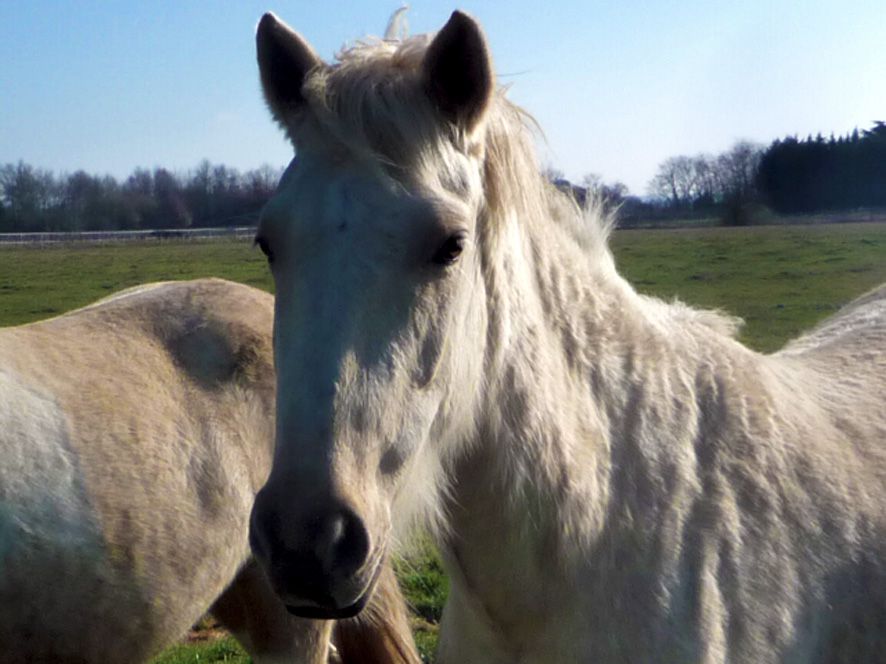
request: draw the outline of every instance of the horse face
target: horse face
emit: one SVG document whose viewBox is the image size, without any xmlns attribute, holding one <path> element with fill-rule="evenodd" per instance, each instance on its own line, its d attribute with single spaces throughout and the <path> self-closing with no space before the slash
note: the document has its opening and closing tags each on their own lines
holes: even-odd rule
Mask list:
<svg viewBox="0 0 886 664">
<path fill-rule="evenodd" d="M 370 596 L 394 526 L 403 523 L 422 491 L 434 501 L 446 456 L 466 435 L 479 385 L 485 315 L 476 222 L 481 201 L 480 158 L 445 142 L 424 150 L 422 158 L 395 164 L 343 149 L 312 124 L 302 88 L 290 81 L 322 67 L 306 44 L 272 18 L 265 17 L 259 27 L 259 58 L 266 96 L 276 117 L 289 129 L 299 151 L 262 216 L 256 240 L 268 256 L 276 287 L 274 338 L 277 376 L 277 441 L 272 474 L 255 501 L 250 543 L 291 612 L 307 617 L 341 618 L 358 612 Z M 456 51 L 478 43 L 485 57 L 482 38 L 471 20 L 458 14 L 430 45 L 415 84 L 436 99 L 440 123 L 458 123 L 462 131 L 476 129 L 477 111 L 486 102 L 434 83 L 429 59 L 440 39 L 453 40 Z M 446 34 L 454 20 L 468 37 Z M 409 483 L 425 485 L 418 491 L 405 489 Z M 453 106 L 450 98 L 460 95 L 463 100 Z"/>
</svg>

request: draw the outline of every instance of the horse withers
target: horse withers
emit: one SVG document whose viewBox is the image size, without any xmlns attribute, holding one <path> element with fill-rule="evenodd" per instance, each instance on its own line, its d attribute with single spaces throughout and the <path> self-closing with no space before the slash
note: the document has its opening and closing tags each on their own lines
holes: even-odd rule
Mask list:
<svg viewBox="0 0 886 664">
<path fill-rule="evenodd" d="M 252 288 L 216 279 L 140 286 L 66 315 L 0 332 L 0 662 L 141 663 L 179 637 L 210 608 L 258 662 L 326 663 L 331 622 L 291 618 L 272 590 L 248 548 L 248 517 L 255 494 L 270 472 L 274 435 L 274 375 L 271 337 L 273 297 Z M 338 625 L 350 650 L 341 652 L 342 662 L 415 662 L 404 607 L 391 572 L 383 571 L 385 590 L 366 621 Z M 355 642 L 384 643 L 389 651 L 404 654 L 368 659 L 353 656 Z"/>
<path fill-rule="evenodd" d="M 355 613 L 372 596 L 380 564 L 415 519 L 430 526 L 443 552 L 452 587 L 442 620 L 439 661 L 446 663 L 648 662 L 767 663 L 883 662 L 886 643 L 886 287 L 875 291 L 777 354 L 761 355 L 735 341 L 735 319 L 640 295 L 617 273 L 606 239 L 612 221 L 593 204 L 585 211 L 542 179 L 532 147 L 531 120 L 497 87 L 485 38 L 474 20 L 457 11 L 436 36 L 358 41 L 328 66 L 300 36 L 269 14 L 258 24 L 258 59 L 265 99 L 299 154 L 261 217 L 257 240 L 268 256 L 276 287 L 277 444 L 271 473 L 253 508 L 251 541 L 279 596 L 298 615 L 335 617 Z"/>
</svg>

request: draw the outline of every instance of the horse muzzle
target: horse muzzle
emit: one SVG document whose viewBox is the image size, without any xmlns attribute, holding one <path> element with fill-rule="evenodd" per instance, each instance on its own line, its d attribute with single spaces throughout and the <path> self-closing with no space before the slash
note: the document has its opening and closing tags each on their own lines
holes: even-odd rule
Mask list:
<svg viewBox="0 0 886 664">
<path fill-rule="evenodd" d="M 283 513 L 277 508 L 278 502 L 271 499 L 266 488 L 256 496 L 250 523 L 250 544 L 257 560 L 263 568 L 274 590 L 292 614 L 305 618 L 336 619 L 351 617 L 360 612 L 370 599 L 382 566 L 384 547 L 372 547 L 369 534 L 362 519 L 342 501 L 324 501 L 325 508 L 299 513 Z"/>
</svg>

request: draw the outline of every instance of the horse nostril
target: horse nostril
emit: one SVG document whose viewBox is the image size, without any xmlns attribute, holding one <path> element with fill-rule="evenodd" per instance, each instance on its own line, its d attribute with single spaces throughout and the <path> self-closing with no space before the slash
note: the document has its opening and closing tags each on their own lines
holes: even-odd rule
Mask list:
<svg viewBox="0 0 886 664">
<path fill-rule="evenodd" d="M 356 572 L 365 562 L 369 554 L 370 546 L 369 535 L 361 519 L 348 509 L 342 509 L 327 522 L 324 534 L 318 543 L 318 553 L 321 560 L 327 561 L 331 568 L 345 575 L 350 575 Z"/>
<path fill-rule="evenodd" d="M 348 507 L 337 501 L 320 511 L 306 513 L 295 510 L 288 518 L 268 492 L 262 489 L 256 497 L 250 521 L 249 541 L 254 554 L 279 592 L 319 600 L 329 596 L 328 585 L 339 579 L 352 577 L 363 567 L 369 556 L 371 547 L 369 534 L 362 520 Z"/>
</svg>

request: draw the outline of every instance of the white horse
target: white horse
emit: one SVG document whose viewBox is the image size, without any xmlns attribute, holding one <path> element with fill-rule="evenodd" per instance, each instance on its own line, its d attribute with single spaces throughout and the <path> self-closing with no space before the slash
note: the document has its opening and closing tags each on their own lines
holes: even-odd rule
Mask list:
<svg viewBox="0 0 886 664">
<path fill-rule="evenodd" d="M 279 595 L 297 614 L 335 616 L 356 612 L 371 594 L 377 569 L 404 525 L 418 517 L 434 526 L 451 579 L 438 656 L 443 663 L 644 662 L 886 662 L 886 287 L 875 291 L 774 356 L 755 353 L 734 340 L 735 320 L 638 295 L 617 273 L 605 239 L 610 222 L 596 209 L 585 213 L 540 178 L 524 114 L 496 87 L 485 41 L 475 21 L 457 11 L 437 36 L 358 43 L 326 66 L 302 38 L 269 14 L 258 25 L 258 58 L 267 105 L 296 147 L 297 156 L 263 215 L 257 235 L 276 282 L 277 445 L 270 479 L 257 498 L 252 517 L 252 545 Z"/>
<path fill-rule="evenodd" d="M 210 607 L 258 662 L 325 663 L 331 623 L 290 617 L 251 558 L 248 545 L 248 517 L 255 494 L 270 471 L 273 444 L 274 380 L 271 344 L 272 296 L 254 289 L 216 279 L 142 286 L 63 316 L 30 325 L 0 330 L 0 663 L 141 663 L 181 636 Z M 385 571 L 385 594 L 367 622 L 342 625 L 344 642 L 381 641 L 406 655 L 365 659 L 342 651 L 342 661 L 416 662 L 400 596 L 390 571 Z"/>
</svg>

